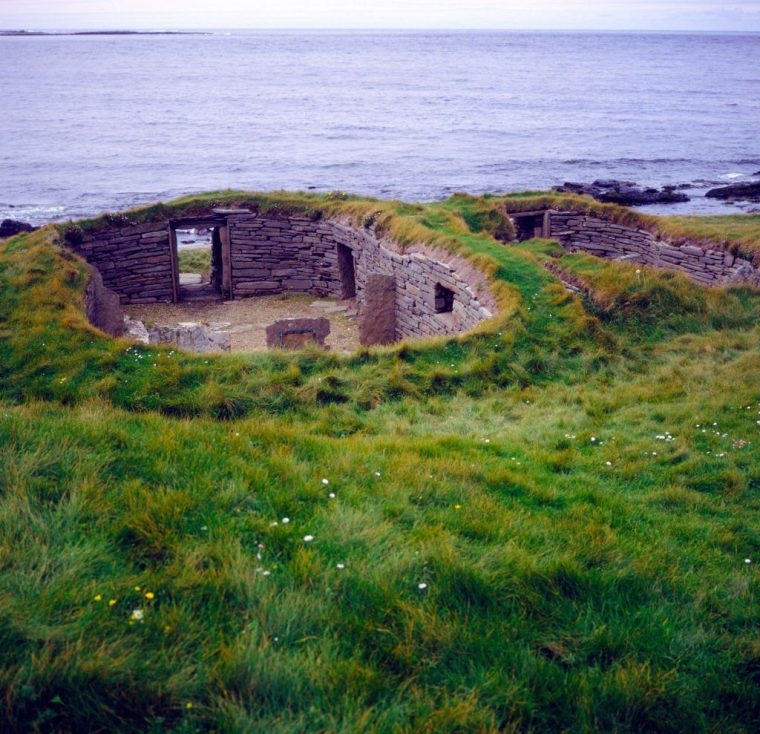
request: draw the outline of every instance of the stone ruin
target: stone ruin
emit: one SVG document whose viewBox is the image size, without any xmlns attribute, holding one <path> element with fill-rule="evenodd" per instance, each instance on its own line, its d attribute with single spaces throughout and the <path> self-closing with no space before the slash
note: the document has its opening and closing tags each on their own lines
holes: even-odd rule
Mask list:
<svg viewBox="0 0 760 734">
<path fill-rule="evenodd" d="M 359 308 L 360 339 L 363 345 L 387 344 L 408 338 L 454 335 L 471 329 L 496 313 L 496 304 L 485 275 L 460 256 L 418 245 L 403 254 L 392 240 L 379 237 L 371 227 L 359 227 L 344 221 L 315 219 L 302 215 L 261 214 L 239 209 L 215 209 L 203 215 L 133 225 L 120 220 L 98 231 L 89 230 L 80 238 L 67 244 L 91 264 L 102 278 L 103 290 L 117 295 L 120 304 L 170 302 L 180 302 L 189 297 L 179 277 L 177 231 L 194 226 L 208 227 L 212 232 L 212 280 L 203 286 L 219 301 L 282 293 L 349 299 Z M 192 344 L 199 330 L 184 329 L 165 337 L 173 343 Z M 441 308 L 441 293 L 447 293 L 446 308 Z M 196 337 L 199 344 L 210 337 Z"/>
<path fill-rule="evenodd" d="M 463 258 L 419 244 L 402 253 L 391 239 L 379 237 L 371 227 L 359 227 L 344 221 L 316 219 L 304 215 L 260 214 L 242 209 L 215 209 L 202 215 L 136 224 L 121 220 L 66 243 L 92 265 L 94 275 L 84 297 L 91 323 L 116 336 L 123 332 L 119 305 L 134 303 L 178 302 L 190 297 L 180 284 L 176 231 L 195 225 L 212 230 L 212 281 L 201 285 L 217 298 L 230 300 L 280 293 L 349 299 L 358 307 L 362 345 L 389 344 L 407 338 L 454 335 L 471 329 L 497 312 L 485 275 Z M 760 286 L 760 271 L 753 263 L 723 249 L 667 241 L 644 229 L 615 223 L 597 214 L 547 209 L 511 213 L 519 239 L 538 237 L 557 239 L 566 249 L 584 251 L 603 257 L 680 270 L 697 282 L 714 286 L 744 283 Z M 185 348 L 226 349 L 219 330 L 196 324 L 183 324 L 155 337 Z M 288 342 L 315 341 L 319 338 L 289 336 Z"/>
</svg>

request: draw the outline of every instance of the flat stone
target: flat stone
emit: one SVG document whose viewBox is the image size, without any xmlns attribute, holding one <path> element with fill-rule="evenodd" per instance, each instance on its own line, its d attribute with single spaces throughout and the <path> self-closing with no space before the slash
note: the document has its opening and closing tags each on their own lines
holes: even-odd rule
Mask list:
<svg viewBox="0 0 760 734">
<path fill-rule="evenodd" d="M 147 344 L 149 343 L 149 334 L 143 322 L 138 320 L 129 319 L 125 316 L 124 323 L 124 336 L 129 339 Z"/>
<path fill-rule="evenodd" d="M 314 345 L 324 347 L 325 339 L 330 332 L 330 321 L 324 317 L 317 318 L 285 319 L 276 322 L 266 327 L 267 346 L 272 348 L 298 349 L 305 346 Z"/>
<path fill-rule="evenodd" d="M 230 351 L 231 343 L 229 332 L 211 330 L 205 325 L 195 322 L 181 322 L 173 326 L 160 326 L 148 330 L 149 343 L 153 344 L 164 343 L 175 344 L 180 348 L 199 353 L 205 353 L 221 351 Z"/>
</svg>

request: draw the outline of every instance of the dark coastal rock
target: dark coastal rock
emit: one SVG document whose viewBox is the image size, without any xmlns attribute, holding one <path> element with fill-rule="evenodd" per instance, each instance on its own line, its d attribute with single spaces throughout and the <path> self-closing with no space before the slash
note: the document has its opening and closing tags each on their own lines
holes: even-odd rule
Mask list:
<svg viewBox="0 0 760 734">
<path fill-rule="evenodd" d="M 651 188 L 642 188 L 633 182 L 613 180 L 597 180 L 590 184 L 567 182 L 560 186 L 554 188 L 555 191 L 588 195 L 601 202 L 630 206 L 654 204 L 663 204 L 687 202 L 691 199 L 685 194 L 678 191 L 676 186 L 666 186 L 661 189 Z"/>
<path fill-rule="evenodd" d="M 35 230 L 35 227 L 27 223 L 10 219 L 4 219 L 0 225 L 0 239 L 1 239 L 13 236 L 22 232 L 31 232 Z"/>
<path fill-rule="evenodd" d="M 739 183 L 713 189 L 707 192 L 706 196 L 710 198 L 725 199 L 737 199 L 753 201 L 760 201 L 760 180 L 755 182 Z"/>
</svg>

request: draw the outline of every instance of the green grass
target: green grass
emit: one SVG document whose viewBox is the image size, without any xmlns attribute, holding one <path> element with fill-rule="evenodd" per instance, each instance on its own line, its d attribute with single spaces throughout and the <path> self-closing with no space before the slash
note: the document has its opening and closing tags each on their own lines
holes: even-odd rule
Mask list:
<svg viewBox="0 0 760 734">
<path fill-rule="evenodd" d="M 211 266 L 211 253 L 209 248 L 200 248 L 182 249 L 178 251 L 178 260 L 181 273 L 193 273 L 202 274 L 210 272 Z"/>
<path fill-rule="evenodd" d="M 683 277 L 562 252 L 554 243 L 537 241 L 507 247 L 492 238 L 506 226 L 492 200 L 459 197 L 433 205 L 276 195 L 256 198 L 262 207 L 293 206 L 371 221 L 408 244 L 423 241 L 470 257 L 491 277 L 501 308 L 499 316 L 463 338 L 412 343 L 340 357 L 324 353 L 196 356 L 109 339 L 85 324 L 81 303 L 84 269 L 75 257 L 51 243 L 58 233 L 47 229 L 0 245 L 0 718 L 2 731 L 355 732 L 757 731 L 760 726 L 760 644 L 758 636 L 760 537 L 760 291 L 747 288 L 704 290 Z M 546 265 L 583 285 L 584 296 L 569 294 Z M 214 194 L 178 205 L 191 209 L 221 198 Z M 734 230 L 711 221 L 717 238 Z"/>
</svg>

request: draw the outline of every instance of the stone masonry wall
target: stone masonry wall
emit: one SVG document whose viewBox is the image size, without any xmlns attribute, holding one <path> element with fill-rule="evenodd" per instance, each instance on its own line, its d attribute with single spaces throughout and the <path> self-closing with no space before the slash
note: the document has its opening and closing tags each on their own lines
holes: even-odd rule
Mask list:
<svg viewBox="0 0 760 734">
<path fill-rule="evenodd" d="M 605 258 L 620 258 L 654 267 L 680 270 L 697 282 L 712 286 L 746 283 L 760 287 L 760 270 L 747 260 L 734 256 L 731 252 L 715 249 L 707 249 L 691 244 L 673 244 L 660 240 L 645 230 L 622 225 L 597 217 L 581 213 L 558 211 L 550 211 L 550 236 L 571 251 L 581 250 Z"/>
<path fill-rule="evenodd" d="M 485 276 L 461 258 L 418 246 L 415 251 L 405 255 L 394 251 L 392 242 L 379 240 L 372 230 L 361 230 L 336 222 L 331 222 L 334 240 L 351 248 L 354 254 L 356 277 L 357 301 L 362 305 L 367 277 L 371 272 L 396 276 L 396 329 L 398 338 L 457 334 L 472 328 L 495 313 L 496 305 L 488 289 Z M 435 286 L 437 282 L 454 292 L 453 312 L 435 313 Z"/>
<path fill-rule="evenodd" d="M 85 235 L 83 242 L 72 248 L 100 272 L 105 287 L 118 293 L 122 304 L 131 303 L 171 302 L 173 298 L 173 279 L 169 224 L 165 222 L 144 224 L 122 228 L 115 228 Z"/>
<path fill-rule="evenodd" d="M 229 217 L 232 293 L 235 298 L 284 292 L 305 293 L 322 296 L 340 296 L 340 280 L 338 275 L 336 246 L 331 222 L 315 221 L 302 217 L 272 218 L 252 216 Z"/>
<path fill-rule="evenodd" d="M 374 232 L 334 221 L 314 221 L 300 217 L 266 218 L 252 216 L 229 218 L 233 295 L 237 297 L 283 292 L 310 293 L 316 295 L 340 297 L 342 289 L 337 260 L 337 244 L 351 248 L 354 258 L 357 303 L 362 307 L 367 276 L 373 272 L 396 277 L 396 338 L 457 334 L 469 329 L 493 314 L 495 307 L 482 275 L 478 276 L 472 267 L 467 268 L 472 285 L 456 270 L 465 261 L 452 258 L 444 253 L 421 252 L 405 255 L 390 250 L 391 243 L 380 242 Z M 455 293 L 453 311 L 448 313 L 435 313 L 435 286 L 437 282 Z M 488 307 L 482 303 L 475 290 L 488 301 Z"/>
</svg>

